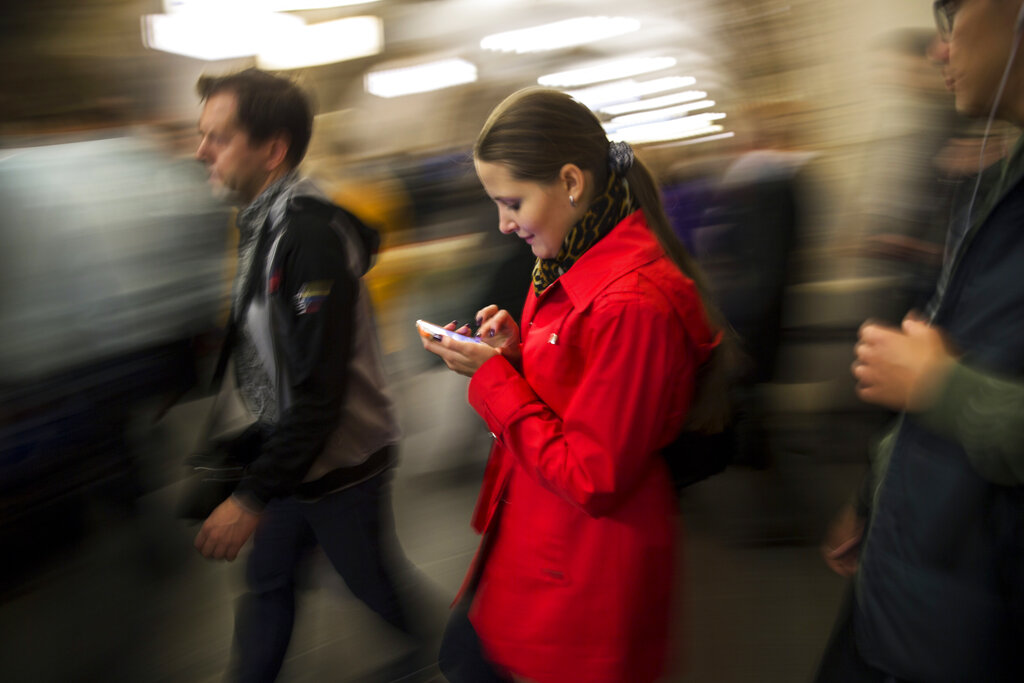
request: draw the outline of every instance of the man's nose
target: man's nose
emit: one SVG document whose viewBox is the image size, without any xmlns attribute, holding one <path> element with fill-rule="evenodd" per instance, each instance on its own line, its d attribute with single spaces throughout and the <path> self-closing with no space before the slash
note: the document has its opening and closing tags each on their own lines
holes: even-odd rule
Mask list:
<svg viewBox="0 0 1024 683">
<path fill-rule="evenodd" d="M 202 161 L 206 161 L 208 156 L 208 146 L 205 138 L 200 140 L 195 152 L 195 159 Z"/>
<path fill-rule="evenodd" d="M 926 54 L 929 59 L 934 63 L 939 64 L 944 64 L 948 63 L 949 57 L 949 43 L 937 34 L 932 40 L 927 49 Z"/>
</svg>

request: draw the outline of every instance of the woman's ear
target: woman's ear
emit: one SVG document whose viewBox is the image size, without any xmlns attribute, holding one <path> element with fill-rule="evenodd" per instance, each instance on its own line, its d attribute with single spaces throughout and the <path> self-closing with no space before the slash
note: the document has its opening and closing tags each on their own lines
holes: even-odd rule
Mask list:
<svg viewBox="0 0 1024 683">
<path fill-rule="evenodd" d="M 587 176 L 576 164 L 569 163 L 560 168 L 559 178 L 569 196 L 573 197 L 576 201 L 582 201 L 587 189 Z"/>
</svg>

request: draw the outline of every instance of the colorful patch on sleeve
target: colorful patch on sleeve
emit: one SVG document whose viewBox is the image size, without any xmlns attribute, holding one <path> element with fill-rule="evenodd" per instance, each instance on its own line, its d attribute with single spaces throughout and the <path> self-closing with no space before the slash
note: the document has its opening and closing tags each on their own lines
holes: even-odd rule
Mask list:
<svg viewBox="0 0 1024 683">
<path fill-rule="evenodd" d="M 329 295 L 333 285 L 333 280 L 321 280 L 305 283 L 300 287 L 294 298 L 297 313 L 301 315 L 309 313 L 316 313 L 321 307 L 323 302 Z"/>
</svg>

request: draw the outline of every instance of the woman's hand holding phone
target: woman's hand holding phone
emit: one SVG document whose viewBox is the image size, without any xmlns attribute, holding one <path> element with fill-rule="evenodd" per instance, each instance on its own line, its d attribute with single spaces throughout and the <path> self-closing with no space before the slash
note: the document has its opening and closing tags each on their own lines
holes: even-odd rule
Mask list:
<svg viewBox="0 0 1024 683">
<path fill-rule="evenodd" d="M 519 342 L 519 329 L 513 317 L 506 311 L 492 305 L 480 310 L 477 314 L 478 329 L 475 335 L 467 324 L 457 328 L 454 322 L 443 326 L 443 330 L 472 339 L 462 340 L 436 330 L 431 334 L 422 333 L 428 326 L 417 320 L 417 326 L 421 330 L 422 342 L 425 349 L 439 356 L 451 370 L 470 377 L 489 359 L 500 353 L 516 364 L 520 359 Z"/>
<path fill-rule="evenodd" d="M 473 337 L 467 325 L 457 330 L 454 322 L 442 327 L 430 326 L 422 321 L 417 321 L 417 326 L 420 331 L 424 348 L 442 359 L 448 368 L 460 374 L 471 377 L 488 359 L 500 354 L 499 350 Z"/>
<path fill-rule="evenodd" d="M 478 311 L 476 320 L 478 325 L 477 335 L 485 343 L 501 351 L 502 355 L 515 364 L 520 360 L 520 330 L 513 316 L 507 311 L 492 304 Z"/>
</svg>

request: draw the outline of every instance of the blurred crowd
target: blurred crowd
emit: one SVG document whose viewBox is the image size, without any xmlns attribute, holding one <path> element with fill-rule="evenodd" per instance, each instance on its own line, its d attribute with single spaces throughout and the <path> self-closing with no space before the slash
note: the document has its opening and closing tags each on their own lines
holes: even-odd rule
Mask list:
<svg viewBox="0 0 1024 683">
<path fill-rule="evenodd" d="M 53 1 L 11 11 L 5 28 L 0 131 L 0 542 L 0 610 L 44 588 L 48 563 L 117 525 L 148 516 L 142 501 L 179 484 L 200 417 L 226 328 L 237 244 L 236 211 L 211 197 L 204 172 L 194 160 L 196 100 L 190 89 L 198 73 L 248 65 L 245 59 L 210 64 L 175 56 L 164 60 L 126 43 L 139 39 L 125 17 L 158 10 L 143 2 L 103 2 L 88 10 L 75 3 Z M 755 473 L 762 518 L 775 516 L 779 524 L 760 526 L 744 542 L 817 547 L 827 511 L 843 502 L 830 491 L 799 490 L 809 468 L 835 465 L 851 491 L 868 462 L 869 446 L 898 411 L 858 401 L 849 368 L 860 324 L 870 318 L 897 325 L 907 311 L 925 310 L 942 267 L 949 215 L 969 198 L 981 173 L 1007 156 L 1018 129 L 959 116 L 936 65 L 935 31 L 925 2 L 894 13 L 869 42 L 862 36 L 867 10 L 844 33 L 843 8 L 764 2 L 688 3 L 703 23 L 720 27 L 711 57 L 729 63 L 729 137 L 697 144 L 635 144 L 636 154 L 654 171 L 672 227 L 706 273 L 713 296 L 741 343 L 742 363 L 735 394 L 737 449 L 731 469 Z M 521 312 L 535 259 L 528 246 L 497 232 L 494 206 L 474 173 L 471 144 L 484 112 L 531 74 L 504 74 L 498 82 L 468 86 L 441 108 L 445 90 L 418 101 L 412 119 L 361 108 L 352 92 L 358 78 L 315 66 L 302 75 L 328 105 L 320 112 L 303 171 L 383 239 L 366 279 L 402 430 L 400 476 L 439 490 L 466 472 L 476 482 L 492 439 L 466 402 L 466 382 L 422 349 L 413 321 L 467 322 L 486 304 Z M 62 51 L 52 43 L 77 28 L 96 34 Z M 423 120 L 420 144 L 395 149 L 388 136 L 407 140 Z M 20 668 L 0 660 L 0 679 L 17 681 Z M 850 71 L 846 89 L 834 82 L 845 64 Z M 850 42 L 859 42 L 856 66 L 849 66 Z M 412 121 L 392 135 L 391 121 Z"/>
</svg>

